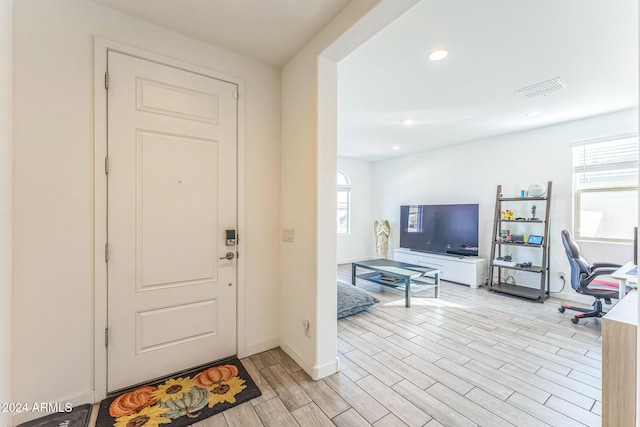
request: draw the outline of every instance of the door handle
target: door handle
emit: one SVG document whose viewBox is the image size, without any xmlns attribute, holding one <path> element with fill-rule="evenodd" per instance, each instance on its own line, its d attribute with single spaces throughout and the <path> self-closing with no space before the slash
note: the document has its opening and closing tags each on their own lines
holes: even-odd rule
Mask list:
<svg viewBox="0 0 640 427">
<path fill-rule="evenodd" d="M 222 260 L 227 259 L 225 260 L 230 260 L 234 259 L 235 255 L 234 252 L 230 251 L 229 252 L 228 251 L 224 257 L 220 257 L 219 259 Z"/>
</svg>

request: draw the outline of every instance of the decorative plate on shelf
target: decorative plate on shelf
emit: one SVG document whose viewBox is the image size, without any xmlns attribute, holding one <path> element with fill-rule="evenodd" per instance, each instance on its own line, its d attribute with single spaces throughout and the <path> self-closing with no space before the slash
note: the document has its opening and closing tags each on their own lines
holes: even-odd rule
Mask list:
<svg viewBox="0 0 640 427">
<path fill-rule="evenodd" d="M 528 191 L 529 196 L 534 197 L 539 197 L 543 196 L 546 192 L 546 188 L 541 184 L 536 183 L 529 186 Z"/>
</svg>

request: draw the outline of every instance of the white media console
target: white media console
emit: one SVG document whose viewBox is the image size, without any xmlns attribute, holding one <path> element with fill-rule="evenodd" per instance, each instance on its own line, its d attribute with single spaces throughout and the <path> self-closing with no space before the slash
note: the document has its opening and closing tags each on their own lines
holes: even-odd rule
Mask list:
<svg viewBox="0 0 640 427">
<path fill-rule="evenodd" d="M 434 254 L 421 252 L 404 248 L 394 249 L 394 259 L 393 260 L 440 269 L 440 279 L 468 285 L 473 289 L 486 284 L 487 276 L 487 260 L 476 257 L 460 257 Z"/>
</svg>

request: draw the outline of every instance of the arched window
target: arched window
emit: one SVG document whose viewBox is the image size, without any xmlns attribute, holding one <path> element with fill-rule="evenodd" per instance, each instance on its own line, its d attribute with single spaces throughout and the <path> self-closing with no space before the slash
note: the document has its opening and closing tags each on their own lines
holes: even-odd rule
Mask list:
<svg viewBox="0 0 640 427">
<path fill-rule="evenodd" d="M 344 172 L 338 171 L 337 174 L 337 234 L 350 234 L 350 194 L 351 186 L 349 178 Z"/>
</svg>

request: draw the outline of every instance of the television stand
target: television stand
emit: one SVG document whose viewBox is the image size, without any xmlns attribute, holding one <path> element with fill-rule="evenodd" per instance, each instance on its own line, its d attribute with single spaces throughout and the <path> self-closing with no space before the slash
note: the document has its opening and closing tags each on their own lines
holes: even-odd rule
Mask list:
<svg viewBox="0 0 640 427">
<path fill-rule="evenodd" d="M 410 252 L 419 255 L 436 255 L 449 257 L 454 258 L 463 259 L 469 256 L 470 255 L 464 255 L 453 253 L 440 253 L 434 254 L 436 253 L 421 250 L 417 249 L 409 249 Z"/>
<path fill-rule="evenodd" d="M 467 285 L 474 289 L 485 284 L 487 279 L 487 260 L 482 258 L 474 257 L 462 257 L 459 255 L 444 255 L 416 251 L 406 248 L 399 248 L 394 250 L 394 260 L 402 262 L 434 268 L 440 270 L 440 279 L 448 281 Z"/>
</svg>

